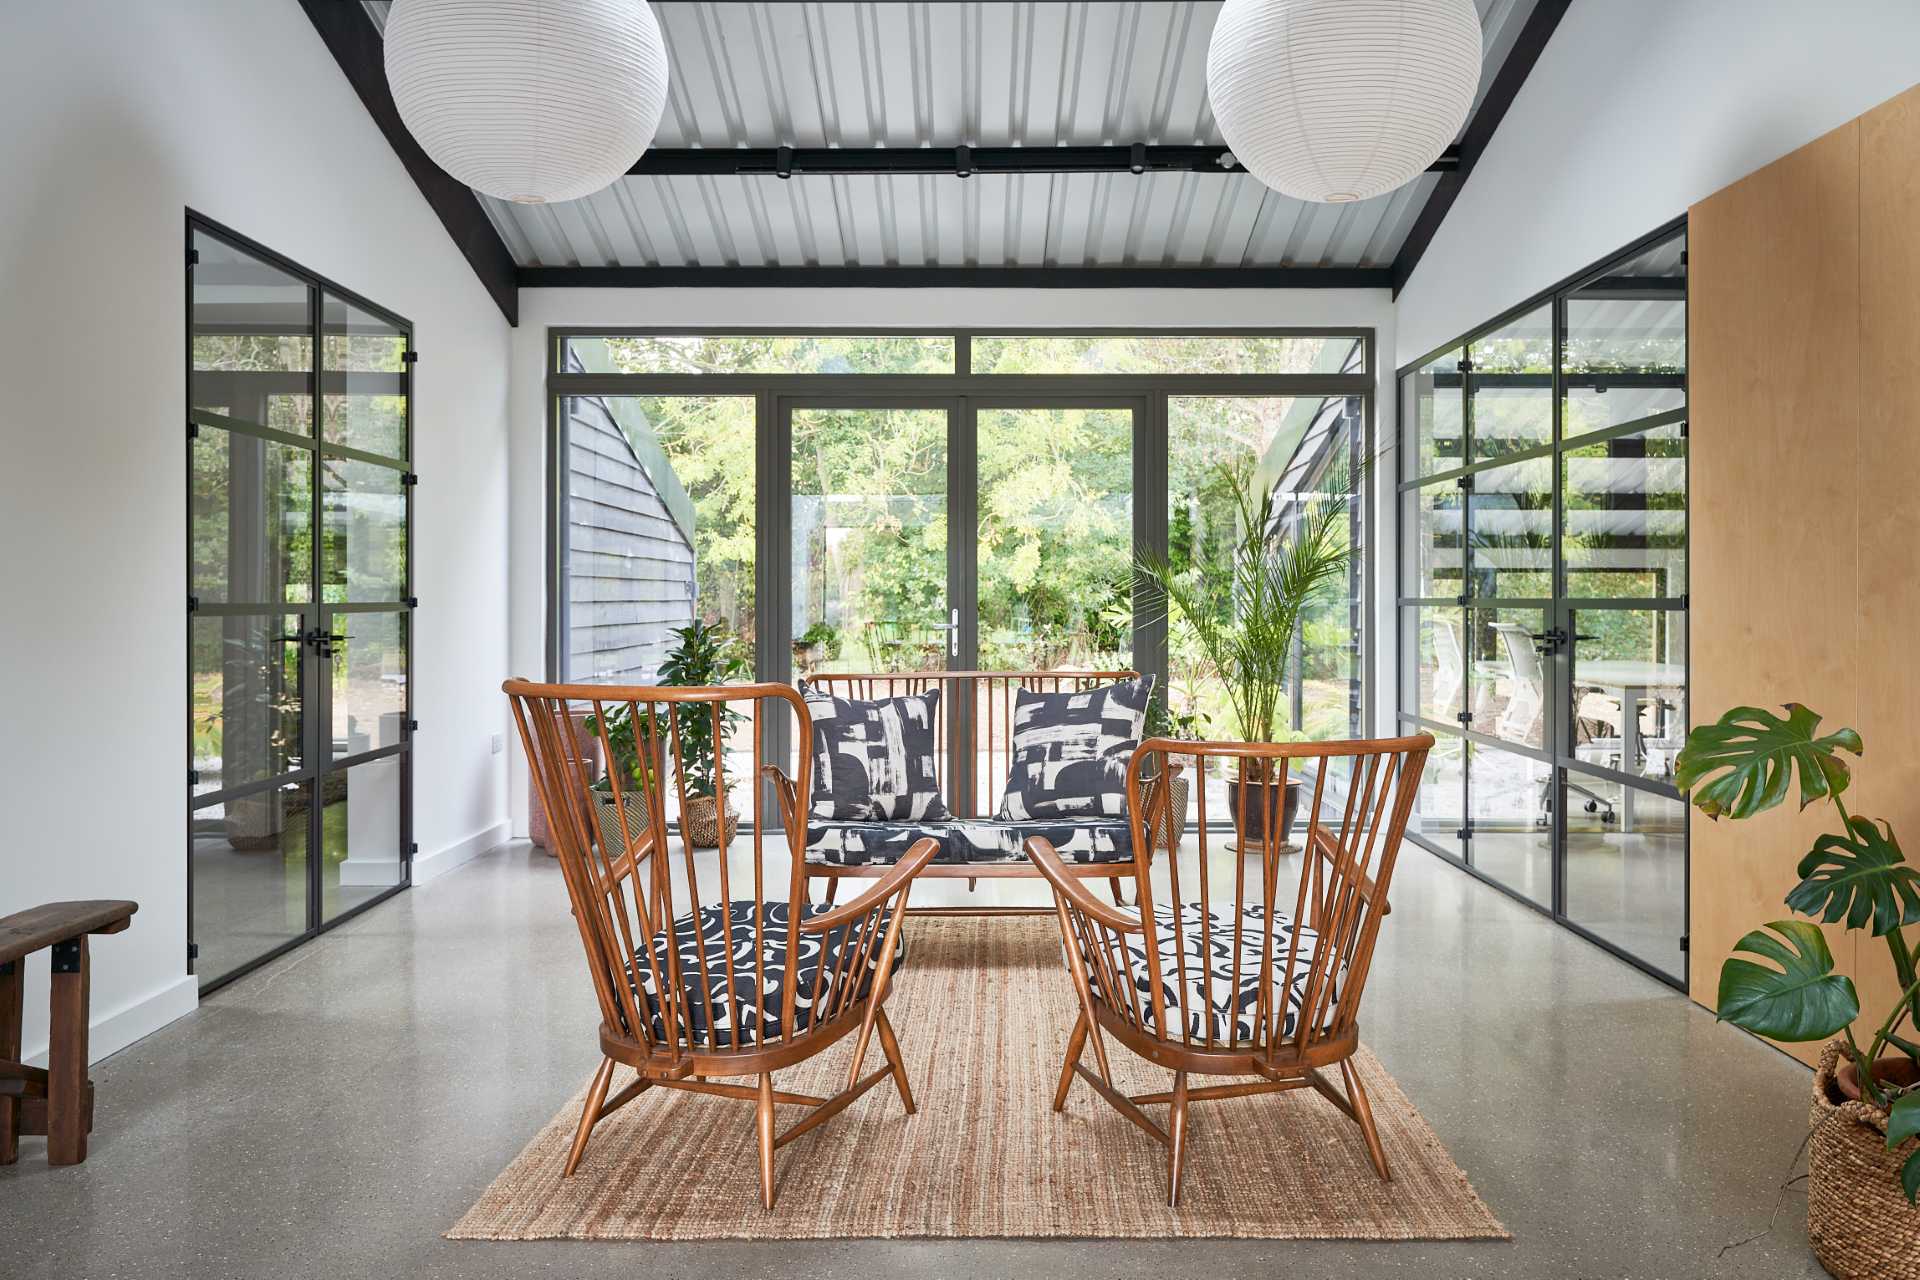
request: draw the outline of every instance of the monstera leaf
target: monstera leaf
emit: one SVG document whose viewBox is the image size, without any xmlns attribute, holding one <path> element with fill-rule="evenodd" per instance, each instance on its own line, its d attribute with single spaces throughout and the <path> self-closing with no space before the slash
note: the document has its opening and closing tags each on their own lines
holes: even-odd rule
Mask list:
<svg viewBox="0 0 1920 1280">
<path fill-rule="evenodd" d="M 1859 1014 L 1858 997 L 1850 978 L 1833 973 L 1834 959 L 1818 926 L 1802 921 L 1783 920 L 1765 926 L 1786 942 L 1757 929 L 1744 936 L 1734 948 L 1775 962 L 1777 969 L 1735 956 L 1724 962 L 1718 992 L 1718 1017 L 1750 1032 L 1778 1041 L 1803 1042 L 1822 1040 L 1850 1025 Z"/>
<path fill-rule="evenodd" d="M 1920 1134 L 1920 1093 L 1909 1093 L 1896 1100 L 1889 1111 L 1886 1139 L 1887 1150 L 1893 1150 L 1906 1140 Z M 1905 1160 L 1901 1173 L 1902 1186 L 1911 1204 L 1920 1193 L 1920 1150 L 1916 1150 Z"/>
<path fill-rule="evenodd" d="M 1898 926 L 1920 923 L 1920 872 L 1908 864 L 1891 831 L 1864 817 L 1852 817 L 1848 835 L 1824 834 L 1797 866 L 1802 882 L 1786 897 L 1786 905 L 1800 913 L 1834 923 L 1844 919 L 1849 930 L 1862 928 L 1871 917 L 1873 936 L 1883 936 Z"/>
<path fill-rule="evenodd" d="M 1676 761 L 1675 784 L 1691 794 L 1691 802 L 1709 817 L 1748 818 L 1785 800 L 1794 774 L 1798 773 L 1801 809 L 1823 797 L 1839 795 L 1850 783 L 1850 770 L 1838 752 L 1862 753 L 1861 737 L 1851 728 L 1816 737 L 1821 717 L 1801 704 L 1788 703 L 1785 718 L 1758 707 L 1737 707 L 1723 715 L 1717 723 L 1694 728 Z"/>
</svg>

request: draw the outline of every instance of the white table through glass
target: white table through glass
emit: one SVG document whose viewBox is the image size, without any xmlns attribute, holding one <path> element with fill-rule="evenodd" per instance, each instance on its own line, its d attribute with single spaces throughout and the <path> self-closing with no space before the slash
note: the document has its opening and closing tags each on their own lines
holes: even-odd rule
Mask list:
<svg viewBox="0 0 1920 1280">
<path fill-rule="evenodd" d="M 1630 774 L 1635 772 L 1641 749 L 1639 722 L 1640 709 L 1654 689 L 1686 688 L 1687 672 L 1685 664 L 1636 660 L 1576 661 L 1572 684 L 1577 688 L 1596 688 L 1619 703 L 1621 710 L 1621 769 Z M 1634 830 L 1634 788 L 1623 788 L 1621 831 Z"/>
</svg>

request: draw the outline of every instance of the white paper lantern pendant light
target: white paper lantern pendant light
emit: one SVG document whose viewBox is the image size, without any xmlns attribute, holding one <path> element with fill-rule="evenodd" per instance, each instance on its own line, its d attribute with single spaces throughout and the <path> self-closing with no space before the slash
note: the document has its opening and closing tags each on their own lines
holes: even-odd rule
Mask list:
<svg viewBox="0 0 1920 1280">
<path fill-rule="evenodd" d="M 625 173 L 653 141 L 665 103 L 669 66 L 658 23 L 646 0 L 394 0 L 384 31 L 386 73 L 401 120 L 431 158 L 451 175 L 481 192 L 521 204 L 574 200 L 605 188 Z"/>
<path fill-rule="evenodd" d="M 1472 105 L 1481 71 L 1481 31 L 1473 0 L 1224 0 L 1208 50 L 1207 81 L 1212 110 L 1227 144 L 1240 164 L 1268 187 L 1297 199 L 1321 202 L 1360 201 L 1392 190 L 1415 178 L 1454 141 Z"/>
</svg>

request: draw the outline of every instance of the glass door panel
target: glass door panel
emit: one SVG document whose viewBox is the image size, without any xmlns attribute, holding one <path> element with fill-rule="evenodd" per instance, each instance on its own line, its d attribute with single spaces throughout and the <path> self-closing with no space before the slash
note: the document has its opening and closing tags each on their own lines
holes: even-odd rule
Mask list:
<svg viewBox="0 0 1920 1280">
<path fill-rule="evenodd" d="M 795 407 L 789 411 L 791 450 L 791 643 L 809 651 L 806 669 L 883 672 L 939 670 L 958 666 L 956 612 L 948 582 L 948 410 L 922 407 Z"/>
<path fill-rule="evenodd" d="M 1480 462 L 1554 443 L 1553 365 L 1554 357 L 1553 310 L 1549 303 L 1475 340 L 1469 347 L 1468 405 L 1473 461 Z"/>
<path fill-rule="evenodd" d="M 190 815 L 193 901 L 193 937 L 198 950 L 196 972 L 203 985 L 229 974 L 308 931 L 308 828 L 314 784 L 307 782 L 277 784 L 196 806 Z"/>
<path fill-rule="evenodd" d="M 978 608 L 978 668 L 986 670 L 1113 670 L 1133 666 L 1133 517 L 1132 472 L 1134 414 L 1131 408 L 981 408 L 976 416 L 978 519 L 975 571 Z"/>
<path fill-rule="evenodd" d="M 1685 957 L 1677 942 L 1686 932 L 1686 805 L 1678 798 L 1567 770 L 1568 806 L 1566 829 L 1566 916 L 1573 922 L 1671 974 L 1685 973 Z"/>
<path fill-rule="evenodd" d="M 1544 906 L 1552 903 L 1553 826 L 1551 808 L 1554 780 L 1552 766 L 1541 760 L 1475 742 L 1469 746 L 1469 819 L 1472 831 L 1470 861 L 1478 870 Z"/>
</svg>

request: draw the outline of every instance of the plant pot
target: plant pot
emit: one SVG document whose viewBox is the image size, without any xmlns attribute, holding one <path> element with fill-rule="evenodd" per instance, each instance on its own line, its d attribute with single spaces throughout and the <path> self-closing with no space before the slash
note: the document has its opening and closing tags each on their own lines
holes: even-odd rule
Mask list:
<svg viewBox="0 0 1920 1280">
<path fill-rule="evenodd" d="M 721 824 L 717 821 L 718 805 L 712 796 L 695 796 L 687 798 L 681 818 L 681 830 L 688 845 L 694 848 L 718 848 L 730 843 L 737 830 L 737 816 L 729 806 L 725 814 L 724 833 L 719 829 Z"/>
<path fill-rule="evenodd" d="M 1266 837 L 1266 820 L 1270 809 L 1279 814 L 1278 846 L 1284 848 L 1293 825 L 1303 784 L 1291 779 L 1284 783 L 1284 795 L 1272 795 L 1283 786 L 1279 781 L 1256 779 L 1231 779 L 1226 783 L 1229 814 L 1239 835 L 1235 847 L 1242 853 L 1262 852 Z"/>
<path fill-rule="evenodd" d="M 623 788 L 621 799 L 626 818 L 627 836 L 623 838 L 612 792 L 608 790 L 592 790 L 597 833 L 602 849 L 610 857 L 618 857 L 626 851 L 628 838 L 637 849 L 646 838 L 651 824 L 644 795 L 630 788 Z"/>
<path fill-rule="evenodd" d="M 1814 1077 L 1810 1114 L 1808 1202 L 1808 1235 L 1816 1256 L 1830 1274 L 1843 1280 L 1920 1280 L 1920 1209 L 1909 1204 L 1900 1186 L 1900 1170 L 1913 1146 L 1912 1141 L 1891 1152 L 1886 1147 L 1887 1113 L 1857 1098 L 1847 1097 L 1839 1078 L 1843 1052 L 1840 1041 L 1827 1044 Z M 1900 1083 L 1899 1069 L 1912 1066 L 1904 1061 L 1877 1063 L 1876 1078 Z M 1859 1088 L 1850 1062 L 1845 1070 L 1854 1092 Z"/>
<path fill-rule="evenodd" d="M 1167 810 L 1160 817 L 1150 838 L 1156 850 L 1175 848 L 1184 829 L 1190 795 L 1190 780 L 1182 773 L 1171 780 Z M 1143 780 L 1141 791 L 1143 812 L 1151 812 L 1156 801 L 1157 792 L 1162 780 L 1157 776 Z"/>
</svg>

